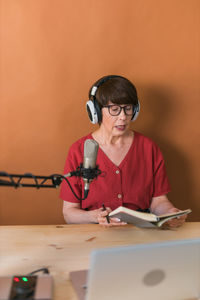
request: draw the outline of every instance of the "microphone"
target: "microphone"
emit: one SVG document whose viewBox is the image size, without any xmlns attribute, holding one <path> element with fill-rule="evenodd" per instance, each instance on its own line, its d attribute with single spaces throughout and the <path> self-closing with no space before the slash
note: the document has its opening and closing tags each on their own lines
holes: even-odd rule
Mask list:
<svg viewBox="0 0 200 300">
<path fill-rule="evenodd" d="M 94 175 L 96 172 L 96 162 L 99 145 L 98 144 L 95 140 L 89 139 L 87 139 L 84 144 L 84 151 L 83 168 L 84 170 L 82 178 L 83 178 L 84 184 L 84 198 L 86 198 L 88 194 L 90 184 L 95 176 Z"/>
</svg>

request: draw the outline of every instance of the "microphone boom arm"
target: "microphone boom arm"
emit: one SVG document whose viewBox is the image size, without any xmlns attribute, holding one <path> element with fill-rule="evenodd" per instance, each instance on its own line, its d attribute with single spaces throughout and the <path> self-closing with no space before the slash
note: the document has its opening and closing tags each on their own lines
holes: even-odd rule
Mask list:
<svg viewBox="0 0 200 300">
<path fill-rule="evenodd" d="M 34 175 L 30 173 L 20 174 L 10 174 L 6 172 L 0 172 L 0 186 L 5 186 L 9 187 L 11 186 L 15 188 L 24 187 L 36 187 L 37 189 L 42 188 L 58 188 L 62 181 L 68 177 L 76 176 L 79 177 L 84 177 L 88 182 L 88 183 L 101 174 L 101 172 L 98 168 L 98 166 L 95 167 L 97 168 L 83 168 L 83 164 L 80 164 L 80 165 L 76 170 L 69 173 L 65 175 L 56 174 L 52 174 L 48 176 L 40 176 Z M 27 180 L 30 181 L 30 180 L 33 182 L 27 182 Z"/>
<path fill-rule="evenodd" d="M 83 161 L 77 169 L 65 175 L 55 174 L 48 176 L 37 176 L 30 173 L 22 174 L 24 175 L 18 174 L 9 174 L 6 172 L 0 172 L 0 182 L 0 186 L 11 186 L 15 188 L 22 187 L 36 187 L 37 189 L 42 188 L 57 188 L 61 183 L 64 179 L 66 181 L 75 197 L 81 201 L 87 198 L 89 191 L 89 186 L 93 179 L 100 175 L 101 172 L 96 165 L 97 154 L 99 146 L 97 142 L 92 139 L 87 139 L 84 144 L 84 157 Z M 82 178 L 84 182 L 84 198 L 79 198 L 74 191 L 67 177 L 71 177 L 73 176 L 83 177 Z M 30 183 L 25 182 L 28 180 L 34 181 Z M 50 183 L 47 182 L 50 181 Z"/>
<path fill-rule="evenodd" d="M 56 188 L 60 185 L 62 181 L 61 179 L 62 175 L 57 174 L 53 174 L 49 176 L 40 176 L 34 175 L 30 173 L 20 174 L 10 174 L 6 172 L 0 172 L 0 182 L 0 186 L 5 186 L 9 187 L 11 186 L 15 188 L 24 187 L 35 187 L 39 189 L 40 188 Z"/>
</svg>

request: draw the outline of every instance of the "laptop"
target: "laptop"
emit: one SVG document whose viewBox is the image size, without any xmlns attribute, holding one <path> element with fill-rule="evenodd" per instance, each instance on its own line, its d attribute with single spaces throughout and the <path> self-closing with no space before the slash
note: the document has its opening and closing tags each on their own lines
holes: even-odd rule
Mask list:
<svg viewBox="0 0 200 300">
<path fill-rule="evenodd" d="M 90 268 L 88 273 L 86 270 L 70 272 L 70 277 L 73 285 L 76 290 L 80 300 L 124 300 L 152 300 L 195 300 L 200 299 L 200 238 L 196 239 L 192 239 L 145 244 L 99 249 L 92 251 L 90 261 Z"/>
</svg>

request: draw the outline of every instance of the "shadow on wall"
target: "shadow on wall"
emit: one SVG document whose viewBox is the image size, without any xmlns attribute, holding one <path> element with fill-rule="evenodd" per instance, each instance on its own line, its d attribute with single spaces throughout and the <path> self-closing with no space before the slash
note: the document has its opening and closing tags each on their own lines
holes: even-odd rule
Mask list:
<svg viewBox="0 0 200 300">
<path fill-rule="evenodd" d="M 173 129 L 170 123 L 171 117 L 175 115 L 178 108 L 174 103 L 174 98 L 169 91 L 162 87 L 154 88 L 150 88 L 145 88 L 142 98 L 142 127 L 140 126 L 141 132 L 145 135 L 149 137 L 158 144 L 164 156 L 168 176 L 170 181 L 171 191 L 169 194 L 169 198 L 175 206 L 181 209 L 191 208 L 193 212 L 192 214 L 188 216 L 188 221 L 199 221 L 200 209 L 197 205 L 198 201 L 195 197 L 193 182 L 195 181 L 193 171 L 189 163 L 188 158 L 184 155 L 184 151 L 181 151 L 181 148 L 178 148 L 172 143 L 176 133 L 174 129 L 172 140 L 167 139 L 166 134 L 161 134 L 166 131 L 166 126 L 172 132 Z"/>
</svg>

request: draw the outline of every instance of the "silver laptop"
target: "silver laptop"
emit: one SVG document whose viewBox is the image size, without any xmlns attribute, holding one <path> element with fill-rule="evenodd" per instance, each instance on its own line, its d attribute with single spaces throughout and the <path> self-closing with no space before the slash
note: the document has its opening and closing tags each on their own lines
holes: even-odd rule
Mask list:
<svg viewBox="0 0 200 300">
<path fill-rule="evenodd" d="M 86 271 L 81 271 L 71 272 L 70 277 L 76 289 L 79 288 L 78 294 L 80 298 L 82 297 L 87 300 L 145 300 L 192 300 L 200 299 L 200 238 L 198 239 L 192 239 L 146 244 L 140 244 L 136 245 L 101 249 L 94 250 L 91 254 L 90 265 L 90 270 L 87 274 L 86 280 Z M 76 280 L 78 274 L 81 275 L 79 283 Z"/>
</svg>

